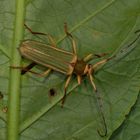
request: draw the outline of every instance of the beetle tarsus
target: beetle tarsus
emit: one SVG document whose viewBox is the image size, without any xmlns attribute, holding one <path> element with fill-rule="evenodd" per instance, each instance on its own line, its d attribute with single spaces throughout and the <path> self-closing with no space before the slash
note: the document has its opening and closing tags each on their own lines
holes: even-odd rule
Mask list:
<svg viewBox="0 0 140 140">
<path fill-rule="evenodd" d="M 47 35 L 47 34 L 39 32 L 37 32 L 31 31 L 33 30 L 24 23 L 25 28 L 31 33 L 35 35 L 35 34 L 42 35 Z"/>
<path fill-rule="evenodd" d="M 23 75 L 31 69 L 36 65 L 37 65 L 37 64 L 33 62 L 21 70 L 21 75 Z"/>
<path fill-rule="evenodd" d="M 61 101 L 61 108 L 63 108 L 66 98 L 66 88 L 64 91 L 64 95 Z"/>
</svg>

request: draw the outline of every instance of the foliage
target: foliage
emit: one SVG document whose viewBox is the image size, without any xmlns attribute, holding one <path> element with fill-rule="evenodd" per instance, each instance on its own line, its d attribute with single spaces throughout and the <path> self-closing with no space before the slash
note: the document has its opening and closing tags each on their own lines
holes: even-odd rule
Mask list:
<svg viewBox="0 0 140 140">
<path fill-rule="evenodd" d="M 103 0 L 99 2 L 98 0 L 81 0 L 77 1 L 73 0 L 27 0 L 25 23 L 32 28 L 33 31 L 43 32 L 51 34 L 54 38 L 59 48 L 62 48 L 69 51 L 71 49 L 69 41 L 64 32 L 64 22 L 67 22 L 69 29 L 76 41 L 77 45 L 77 50 L 79 58 L 82 58 L 90 53 L 95 53 L 97 54 L 106 52 L 110 55 L 106 57 L 116 55 L 116 57 L 105 65 L 95 72 L 95 82 L 103 101 L 103 108 L 108 129 L 108 136 L 103 138 L 98 135 L 97 130 L 98 128 L 102 129 L 103 127 L 96 102 L 97 100 L 88 78 L 84 78 L 81 85 L 79 87 L 74 76 L 68 90 L 68 94 L 65 105 L 61 109 L 61 99 L 63 95 L 64 84 L 66 79 L 65 75 L 53 71 L 49 77 L 41 78 L 29 73 L 23 76 L 22 75 L 21 96 L 21 104 L 20 109 L 21 113 L 20 134 L 20 140 L 47 140 L 45 139 L 53 140 L 57 139 L 66 140 L 92 140 L 109 139 L 112 134 L 111 140 L 124 140 L 129 138 L 131 134 L 135 135 L 130 140 L 135 140 L 139 138 L 138 119 L 139 112 L 137 109 L 139 102 L 139 97 L 136 108 L 130 115 L 129 119 L 123 123 L 137 99 L 140 87 L 140 54 L 139 40 L 133 45 L 128 48 L 128 46 L 137 36 L 134 32 L 140 28 L 140 4 L 139 0 Z M 5 96 L 4 101 L 7 101 L 8 95 L 7 95 L 9 79 L 9 61 L 11 58 L 10 52 L 13 39 L 15 12 L 15 3 L 9 0 L 0 0 L 0 66 L 0 89 Z M 6 118 L 3 112 L 0 112 L 1 119 L 0 122 L 0 139 L 5 140 L 6 132 L 6 124 L 5 122 Z M 49 91 L 52 87 L 57 91 L 56 96 L 52 97 L 49 96 Z M 37 39 L 26 30 L 25 39 L 33 38 Z M 41 72 L 47 68 L 38 67 L 33 70 Z M 99 60 L 95 60 L 90 62 L 93 64 Z M 30 63 L 25 60 L 24 59 L 24 64 Z M 130 120 L 132 115 L 133 122 L 127 121 Z M 114 134 L 113 132 L 118 128 L 118 129 Z"/>
</svg>

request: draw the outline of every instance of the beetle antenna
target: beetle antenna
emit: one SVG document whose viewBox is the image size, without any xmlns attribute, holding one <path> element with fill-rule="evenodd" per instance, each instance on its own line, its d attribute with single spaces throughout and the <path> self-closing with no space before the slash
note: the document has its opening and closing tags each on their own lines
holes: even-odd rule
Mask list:
<svg viewBox="0 0 140 140">
<path fill-rule="evenodd" d="M 105 130 L 104 134 L 102 134 L 99 130 L 98 128 L 97 130 L 98 134 L 102 137 L 108 136 L 107 135 L 107 127 L 104 115 L 102 110 L 100 106 L 100 112 L 102 117 Z"/>
<path fill-rule="evenodd" d="M 97 98 L 97 102 L 99 107 L 99 112 L 101 116 L 103 123 L 105 131 L 103 135 L 99 130 L 99 128 L 97 131 L 100 136 L 103 137 L 107 135 L 107 126 L 104 115 L 103 110 L 103 105 L 101 97 L 95 85 L 93 76 L 92 75 L 92 70 L 93 70 L 91 66 L 90 67 L 88 72 L 89 76 L 89 77 L 91 84 L 92 85 L 95 92 Z"/>
<path fill-rule="evenodd" d="M 136 34 L 140 33 L 140 29 L 139 29 L 135 31 L 135 35 Z"/>
<path fill-rule="evenodd" d="M 138 34 L 135 40 L 130 43 L 127 47 L 128 48 L 136 42 L 140 37 L 140 29 L 136 31 L 135 30 L 135 34 Z"/>
</svg>

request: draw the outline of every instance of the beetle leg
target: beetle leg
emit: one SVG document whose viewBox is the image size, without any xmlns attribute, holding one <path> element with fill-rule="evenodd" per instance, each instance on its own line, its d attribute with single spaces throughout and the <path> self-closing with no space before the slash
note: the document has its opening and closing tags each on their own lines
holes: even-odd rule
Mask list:
<svg viewBox="0 0 140 140">
<path fill-rule="evenodd" d="M 73 53 L 76 54 L 77 54 L 76 51 L 76 43 L 72 35 L 70 35 L 72 34 L 68 32 L 67 24 L 65 22 L 64 24 L 64 30 L 66 34 L 70 39 L 72 44 Z"/>
<path fill-rule="evenodd" d="M 31 34 L 36 35 L 47 35 L 47 34 L 39 32 L 32 31 L 32 29 L 28 26 L 25 24 L 24 25 L 25 27 Z"/>
<path fill-rule="evenodd" d="M 67 88 L 70 82 L 72 75 L 69 75 L 66 81 L 64 88 L 64 95 L 62 99 L 62 107 L 63 107 L 66 97 Z"/>
<path fill-rule="evenodd" d="M 50 67 L 49 70 L 48 68 L 45 72 L 41 73 L 37 73 L 35 72 L 32 74 L 34 74 L 40 77 L 44 77 L 48 76 L 51 71 Z"/>
<path fill-rule="evenodd" d="M 49 34 L 38 32 L 32 31 L 32 29 L 25 24 L 24 25 L 25 27 L 31 34 L 36 35 L 42 35 L 46 36 L 50 43 L 53 47 L 56 47 L 56 44 L 52 36 Z"/>
<path fill-rule="evenodd" d="M 40 73 L 35 72 L 31 70 L 29 69 L 31 69 L 38 64 L 34 63 L 33 61 L 32 63 L 28 65 L 25 67 L 14 67 L 10 66 L 12 67 L 10 68 L 21 69 L 21 75 L 27 74 L 25 73 L 28 72 L 32 73 L 41 77 L 48 75 L 50 73 L 51 69 L 48 69 L 44 72 L 40 74 Z M 47 73 L 47 71 L 48 71 L 48 72 Z"/>
<path fill-rule="evenodd" d="M 85 62 L 89 62 L 91 60 L 95 57 L 99 58 L 103 57 L 109 53 L 102 53 L 100 54 L 90 54 L 83 58 L 83 59 Z"/>
<path fill-rule="evenodd" d="M 29 69 L 31 68 L 27 68 L 29 67 L 33 64 L 32 63 L 26 67 L 18 66 L 10 66 L 10 68 L 16 69 L 20 69 L 21 71 L 21 73 L 22 75 L 26 73 L 27 72 L 35 73 Z"/>
<path fill-rule="evenodd" d="M 92 72 L 93 70 L 91 64 L 90 67 L 88 70 L 88 75 L 92 85 L 95 92 L 97 91 L 96 84 L 95 86 L 93 75 L 92 77 Z"/>
<path fill-rule="evenodd" d="M 27 72 L 29 72 L 36 75 L 40 77 L 44 77 L 48 75 L 51 71 L 51 69 L 50 68 L 46 70 L 46 71 L 42 73 L 38 73 L 31 70 L 27 68 L 29 66 L 25 67 L 11 66 L 9 67 L 16 69 L 21 69 L 21 73 L 22 75 L 26 73 Z M 36 64 L 36 63 L 35 62 L 35 64 Z"/>
<path fill-rule="evenodd" d="M 31 69 L 36 65 L 38 65 L 36 63 L 32 62 L 32 63 L 28 65 L 24 68 L 21 70 L 21 75 L 23 75 Z"/>
<path fill-rule="evenodd" d="M 20 67 L 10 66 L 11 68 L 20 69 L 21 69 L 21 75 L 23 75 L 27 72 L 30 72 L 30 68 L 31 70 L 36 64 L 37 66 L 37 64 L 33 62 L 31 63 L 25 67 Z"/>
<path fill-rule="evenodd" d="M 80 75 L 77 75 L 77 79 L 79 86 L 81 83 L 82 79 Z"/>
<path fill-rule="evenodd" d="M 25 24 L 24 23 L 25 28 L 32 34 L 37 35 L 44 35 L 49 39 L 50 43 L 52 46 L 52 47 L 56 47 L 56 44 L 52 36 L 51 35 L 39 32 L 36 32 L 32 31 L 32 29 Z M 20 68 L 22 69 L 21 73 L 22 75 L 29 71 L 30 72 L 35 74 L 37 73 L 30 70 L 31 69 L 36 65 L 38 65 L 34 62 L 32 62 L 32 63 L 25 67 L 26 68 Z M 41 75 L 42 75 L 42 74 L 41 73 Z M 44 74 L 43 73 L 43 75 L 44 75 Z"/>
<path fill-rule="evenodd" d="M 47 35 L 51 45 L 53 46 L 51 47 L 57 47 L 56 43 L 52 36 L 48 34 L 49 35 Z"/>
</svg>

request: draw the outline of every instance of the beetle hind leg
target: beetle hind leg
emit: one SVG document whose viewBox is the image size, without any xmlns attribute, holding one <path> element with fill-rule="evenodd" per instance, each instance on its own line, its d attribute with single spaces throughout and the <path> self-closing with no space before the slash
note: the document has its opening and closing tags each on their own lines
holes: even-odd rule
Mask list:
<svg viewBox="0 0 140 140">
<path fill-rule="evenodd" d="M 50 34 L 46 34 L 46 33 L 31 31 L 33 30 L 25 24 L 24 23 L 25 28 L 32 34 L 35 35 L 40 38 L 38 35 L 45 36 L 46 36 L 50 43 L 53 47 L 56 47 L 56 44 L 53 38 Z"/>
<path fill-rule="evenodd" d="M 27 72 L 31 70 L 29 69 L 31 69 L 38 64 L 35 63 L 33 62 L 31 63 L 25 67 L 26 68 L 21 69 L 21 75 L 23 75 Z"/>
<path fill-rule="evenodd" d="M 32 66 L 30 65 L 26 66 L 28 67 L 22 67 L 18 66 L 20 67 L 16 66 L 10 66 L 10 68 L 16 69 L 20 69 L 21 71 L 21 75 L 26 74 L 24 73 L 29 72 L 36 75 L 36 76 L 43 77 L 48 76 L 51 71 L 51 69 L 48 69 L 42 73 L 38 73 L 34 71 L 30 70 L 32 68 L 28 69 L 29 66 Z M 32 63 L 31 62 L 31 64 L 32 64 Z M 36 64 L 36 63 L 35 62 L 35 64 Z"/>
<path fill-rule="evenodd" d="M 71 33 L 68 32 L 68 30 L 67 23 L 64 23 L 64 30 L 66 34 L 70 39 L 72 44 L 73 53 L 76 54 L 76 43 Z"/>
</svg>

